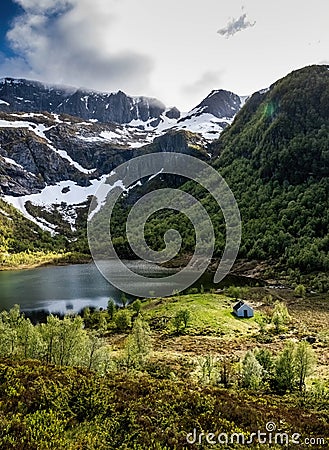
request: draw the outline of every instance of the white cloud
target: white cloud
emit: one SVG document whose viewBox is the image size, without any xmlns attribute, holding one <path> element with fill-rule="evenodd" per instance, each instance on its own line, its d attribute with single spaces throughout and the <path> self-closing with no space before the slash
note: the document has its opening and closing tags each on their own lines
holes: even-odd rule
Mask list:
<svg viewBox="0 0 329 450">
<path fill-rule="evenodd" d="M 15 58 L 0 59 L 0 76 L 18 76 L 109 91 L 124 90 L 129 94 L 155 96 L 168 105 L 175 105 L 184 111 L 192 108 L 213 89 L 227 89 L 243 96 L 267 86 L 296 68 L 328 60 L 329 37 L 327 20 L 328 16 L 328 0 L 315 0 L 311 2 L 301 2 L 297 0 L 269 2 L 262 0 L 204 0 L 200 2 L 188 0 L 167 0 L 163 2 L 145 0 L 14 0 L 24 8 L 24 14 L 14 24 L 8 35 L 9 42 L 16 54 Z M 258 23 L 248 32 L 237 32 L 253 24 Z M 221 35 L 216 33 L 221 24 Z"/>
<path fill-rule="evenodd" d="M 221 71 L 214 72 L 209 71 L 202 73 L 200 77 L 193 82 L 183 87 L 182 91 L 182 95 L 186 96 L 186 100 L 192 96 L 200 100 L 200 101 L 208 95 L 212 90 L 220 88 L 222 84 L 221 77 L 223 72 Z"/>
<path fill-rule="evenodd" d="M 21 6 L 25 11 L 34 13 L 39 12 L 46 11 L 52 13 L 64 10 L 68 8 L 71 4 L 70 0 L 18 0 L 14 0 L 17 4 Z"/>
<path fill-rule="evenodd" d="M 251 22 L 247 19 L 247 14 L 245 13 L 240 16 L 240 17 L 236 19 L 232 18 L 226 26 L 218 30 L 217 33 L 227 38 L 229 38 L 233 36 L 237 33 L 246 29 L 255 26 L 256 22 L 257 21 Z"/>
<path fill-rule="evenodd" d="M 50 82 L 55 82 L 88 87 L 101 90 L 113 90 L 122 89 L 131 92 L 148 88 L 149 79 L 152 68 L 152 59 L 141 52 L 133 51 L 129 49 L 118 52 L 111 43 L 111 28 L 117 19 L 111 12 L 111 0 L 93 0 L 92 8 L 89 0 L 60 0 L 55 2 L 51 0 L 16 0 L 24 10 L 24 14 L 17 18 L 7 36 L 11 46 L 18 56 L 7 60 L 3 63 L 1 69 L 14 76 L 28 76 Z"/>
</svg>

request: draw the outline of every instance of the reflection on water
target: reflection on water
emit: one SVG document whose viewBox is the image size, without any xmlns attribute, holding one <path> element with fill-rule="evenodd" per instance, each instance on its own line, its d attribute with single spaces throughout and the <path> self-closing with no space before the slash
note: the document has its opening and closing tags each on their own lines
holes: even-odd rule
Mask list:
<svg viewBox="0 0 329 450">
<path fill-rule="evenodd" d="M 85 265 L 52 266 L 28 270 L 0 272 L 0 310 L 9 309 L 16 304 L 20 304 L 21 310 L 29 314 L 41 312 L 63 314 L 80 312 L 84 307 L 99 308 L 106 308 L 109 296 L 120 304 L 121 292 L 104 279 L 94 264 Z M 140 261 L 130 261 L 126 264 L 137 273 L 154 277 L 154 287 L 161 281 L 157 278 L 167 275 L 173 271 Z M 202 284 L 206 287 L 210 287 L 213 274 L 206 274 L 199 280 L 198 285 Z M 241 283 L 241 277 L 227 277 L 220 285 Z M 132 285 L 128 277 L 125 281 L 128 285 Z M 179 286 L 172 286 L 173 292 Z"/>
<path fill-rule="evenodd" d="M 104 279 L 94 264 L 81 265 L 52 266 L 28 270 L 0 272 L 0 310 L 9 309 L 15 304 L 19 304 L 23 312 L 42 311 L 62 314 L 80 312 L 85 306 L 106 308 L 109 297 L 113 298 L 116 302 L 120 302 L 121 292 Z M 141 273 L 148 273 L 155 277 L 155 283 L 157 283 L 156 277 L 164 276 L 169 271 L 143 262 L 133 261 L 128 263 L 131 269 Z M 129 278 L 125 281 L 129 285 Z"/>
</svg>

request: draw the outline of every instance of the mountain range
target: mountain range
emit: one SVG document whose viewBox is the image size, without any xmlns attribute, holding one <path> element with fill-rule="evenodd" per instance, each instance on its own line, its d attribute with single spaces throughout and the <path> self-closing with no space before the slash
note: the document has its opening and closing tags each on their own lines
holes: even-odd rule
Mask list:
<svg viewBox="0 0 329 450">
<path fill-rule="evenodd" d="M 93 122 L 122 124 L 148 131 L 161 133 L 172 128 L 181 129 L 208 134 L 209 139 L 218 137 L 218 132 L 223 130 L 230 123 L 245 101 L 246 97 L 241 97 L 228 91 L 221 90 L 213 91 L 197 106 L 187 113 L 182 113 L 175 107 L 166 108 L 164 104 L 155 98 L 127 96 L 122 90 L 114 93 L 105 93 L 73 88 L 47 85 L 36 81 L 22 79 L 4 78 L 0 80 L 0 111 L 12 113 L 42 113 L 46 112 L 56 115 L 67 115 Z"/>
<path fill-rule="evenodd" d="M 212 155 L 210 163 L 224 178 L 235 195 L 240 211 L 242 223 L 242 240 L 238 258 L 254 269 L 249 272 L 270 279 L 280 278 L 290 283 L 310 283 L 308 277 L 312 278 L 312 286 L 315 290 L 326 292 L 329 288 L 329 66 L 309 66 L 295 71 L 274 83 L 267 89 L 254 93 L 236 115 L 233 123 L 224 130 L 219 137 L 208 145 L 207 151 Z M 145 240 L 155 249 L 163 249 L 163 236 L 168 229 L 176 229 L 183 236 L 181 255 L 191 255 L 194 250 L 194 229 L 183 216 L 171 210 L 149 219 L 145 227 Z M 208 212 L 216 231 L 215 259 L 220 260 L 225 242 L 225 226 L 221 212 L 210 194 L 195 183 L 189 182 L 179 187 L 198 200 Z M 131 208 L 129 197 L 137 198 L 145 193 L 146 187 L 137 186 L 114 211 L 115 219 L 111 233 L 116 250 L 130 258 L 130 250 L 125 238 L 124 224 Z M 166 181 L 163 175 L 158 175 L 158 187 L 165 187 Z"/>
<path fill-rule="evenodd" d="M 7 78 L 0 80 L 0 187 L 1 197 L 0 220 L 7 231 L 6 238 L 2 238 L 1 249 L 13 251 L 17 248 L 34 250 L 52 239 L 69 249 L 82 248 L 87 251 L 85 232 L 86 211 L 91 198 L 104 178 L 118 165 L 136 156 L 151 152 L 176 151 L 196 156 L 209 162 L 226 178 L 238 201 L 243 221 L 243 237 L 240 256 L 249 259 L 279 259 L 288 270 L 328 270 L 328 247 L 329 95 L 329 66 L 311 66 L 293 72 L 264 90 L 255 93 L 249 98 L 242 98 L 230 91 L 214 90 L 191 111 L 182 114 L 175 106 L 168 108 L 156 99 L 144 97 L 131 97 L 120 91 L 116 93 L 102 93 L 79 89 L 46 85 L 35 81 Z M 34 222 L 33 233 L 39 237 L 18 244 L 11 215 L 14 210 L 5 205 L 11 205 L 23 213 L 24 217 Z M 132 200 L 142 194 L 143 186 L 130 190 L 118 216 L 122 225 Z M 207 205 L 208 198 L 187 184 L 186 189 Z M 122 249 L 126 246 L 119 224 L 115 232 Z M 164 184 L 164 177 L 160 174 L 153 183 Z M 162 215 L 157 232 L 167 224 Z M 222 233 L 216 248 L 219 255 L 223 238 Z"/>
<path fill-rule="evenodd" d="M 74 232 L 75 205 L 84 204 L 90 195 L 94 194 L 102 179 L 118 165 L 136 156 L 152 151 L 181 151 L 207 159 L 211 156 L 207 151 L 208 143 L 217 138 L 224 128 L 230 124 L 243 103 L 244 99 L 230 92 L 221 90 L 214 91 L 190 112 L 182 114 L 175 107 L 167 108 L 158 100 L 145 97 L 129 97 L 121 91 L 109 94 L 65 87 L 48 86 L 39 82 L 21 79 L 5 78 L 0 81 L 0 158 L 1 164 L 0 191 L 6 200 L 44 229 L 53 232 L 59 231 L 58 221 L 69 223 Z M 51 210 L 57 222 L 50 218 Z M 50 221 L 44 218 L 45 213 Z"/>
</svg>

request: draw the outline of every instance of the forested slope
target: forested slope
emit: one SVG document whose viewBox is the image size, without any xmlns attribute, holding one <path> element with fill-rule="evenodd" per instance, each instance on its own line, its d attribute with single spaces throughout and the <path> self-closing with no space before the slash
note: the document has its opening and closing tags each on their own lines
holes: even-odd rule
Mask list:
<svg viewBox="0 0 329 450">
<path fill-rule="evenodd" d="M 299 268 L 303 271 L 329 270 L 329 240 L 328 236 L 329 206 L 329 71 L 327 66 L 312 66 L 294 72 L 276 83 L 265 94 L 256 93 L 237 117 L 234 123 L 216 144 L 217 158 L 214 165 L 227 180 L 235 194 L 241 211 L 244 228 L 241 255 L 251 258 L 277 258 L 292 268 Z"/>
<path fill-rule="evenodd" d="M 238 114 L 233 124 L 222 133 L 219 140 L 213 143 L 210 150 L 214 156 L 213 165 L 227 181 L 237 200 L 241 213 L 243 233 L 239 257 L 276 262 L 284 272 L 298 276 L 299 272 L 327 271 L 329 267 L 329 239 L 328 234 L 329 210 L 329 66 L 311 66 L 292 73 L 275 83 L 267 90 L 254 94 Z M 193 252 L 193 230 L 179 214 L 166 211 L 151 219 L 145 229 L 148 242 L 155 248 L 161 248 L 163 234 L 169 227 L 177 228 L 187 239 L 183 242 L 182 253 Z M 200 200 L 209 212 L 215 227 L 217 238 L 214 256 L 220 256 L 225 242 L 225 232 L 221 213 L 211 197 L 201 187 L 189 182 L 182 187 Z M 119 252 L 129 255 L 127 243 L 124 237 L 124 219 L 129 210 L 129 201 L 123 201 L 116 210 L 114 225 L 115 240 Z"/>
</svg>

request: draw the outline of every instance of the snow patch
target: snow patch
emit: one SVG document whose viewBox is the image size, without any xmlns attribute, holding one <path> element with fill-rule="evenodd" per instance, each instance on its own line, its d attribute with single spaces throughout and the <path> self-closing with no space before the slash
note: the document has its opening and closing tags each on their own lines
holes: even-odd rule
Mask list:
<svg viewBox="0 0 329 450">
<path fill-rule="evenodd" d="M 178 129 L 183 129 L 191 132 L 200 134 L 202 137 L 208 141 L 211 141 L 218 138 L 220 134 L 223 130 L 225 128 L 225 124 L 231 124 L 233 120 L 232 118 L 223 118 L 219 119 L 209 113 L 202 113 L 202 114 L 190 117 L 181 119 L 178 124 L 173 128 Z"/>
<path fill-rule="evenodd" d="M 148 182 L 149 181 L 156 177 L 162 173 L 163 173 L 163 169 L 164 171 L 163 167 L 160 171 L 153 175 L 148 178 Z"/>
<path fill-rule="evenodd" d="M 80 100 L 83 102 L 84 102 L 85 106 L 86 109 L 89 110 L 88 102 L 89 98 L 89 96 L 84 96 L 83 98 L 82 96 Z"/>
<path fill-rule="evenodd" d="M 19 164 L 14 160 L 10 158 L 6 157 L 3 157 L 2 155 L 2 157 L 7 163 L 18 167 L 24 170 L 25 170 L 24 167 Z"/>
<path fill-rule="evenodd" d="M 140 148 L 146 145 L 147 145 L 148 142 L 131 142 L 133 143 L 129 143 L 129 147 L 135 149 Z"/>
<path fill-rule="evenodd" d="M 37 219 L 28 213 L 25 207 L 25 202 L 29 200 L 24 199 L 29 196 L 19 197 L 4 196 L 4 201 L 5 201 L 13 206 L 17 209 L 28 219 L 37 225 L 42 229 L 49 232 L 53 235 L 54 234 L 54 227 L 52 224 L 46 223 L 45 219 L 39 218 Z"/>
<path fill-rule="evenodd" d="M 47 127 L 41 123 L 37 125 L 33 123 L 24 121 L 12 121 L 0 120 L 0 127 L 5 128 L 26 128 L 35 134 L 39 137 L 46 141 L 46 145 L 53 151 L 59 155 L 63 159 L 65 159 L 79 171 L 85 174 L 90 174 L 94 173 L 97 169 L 86 169 L 79 164 L 79 163 L 75 161 L 69 156 L 65 150 L 58 150 L 52 145 L 50 140 L 46 137 L 45 132 L 54 127 Z"/>
<path fill-rule="evenodd" d="M 93 195 L 95 195 L 97 199 L 97 205 L 95 209 L 88 215 L 88 222 L 93 218 L 95 214 L 97 214 L 104 205 L 106 201 L 107 196 L 110 191 L 116 187 L 120 187 L 121 189 L 125 191 L 127 190 L 123 184 L 122 180 L 117 180 L 111 185 L 111 176 L 116 174 L 113 170 L 110 175 L 103 175 L 99 184 Z"/>
<path fill-rule="evenodd" d="M 75 161 L 69 156 L 65 150 L 59 150 L 52 146 L 53 145 L 48 144 L 48 147 L 56 153 L 63 159 L 65 159 L 73 166 L 79 171 L 85 174 L 89 174 L 88 175 L 93 173 L 98 169 L 86 169 L 79 164 L 79 163 Z"/>
<path fill-rule="evenodd" d="M 160 123 L 156 126 L 151 125 L 155 119 L 150 119 L 146 122 L 134 119 L 127 125 L 132 128 L 138 129 L 142 132 L 148 132 L 148 137 L 144 139 L 144 143 L 133 142 L 129 143 L 131 148 L 137 148 L 147 144 L 153 142 L 154 138 L 159 136 L 173 129 L 178 130 L 182 129 L 188 131 L 201 134 L 202 137 L 208 141 L 211 141 L 218 138 L 225 127 L 225 124 L 230 124 L 233 122 L 233 118 L 218 118 L 209 113 L 202 112 L 207 108 L 205 107 L 194 108 L 194 109 L 187 113 L 182 113 L 180 119 L 169 119 L 165 114 L 165 113 L 160 116 Z"/>
<path fill-rule="evenodd" d="M 259 94 L 264 94 L 268 92 L 269 90 L 270 92 L 270 87 L 266 88 L 265 88 L 259 91 Z"/>
<path fill-rule="evenodd" d="M 250 97 L 251 96 L 240 96 L 240 100 L 241 104 L 240 102 L 240 107 L 242 108 Z"/>
<path fill-rule="evenodd" d="M 0 127 L 3 128 L 27 128 L 27 129 L 43 139 L 49 142 L 50 142 L 44 133 L 52 127 L 46 127 L 45 125 L 41 124 L 37 124 L 25 121 L 14 121 L 0 120 Z M 31 117 L 33 116 L 24 115 L 22 116 L 18 116 L 21 117 Z"/>
<path fill-rule="evenodd" d="M 10 220 L 13 220 L 7 212 L 0 208 L 0 214 L 1 214 L 5 216 Z"/>
<path fill-rule="evenodd" d="M 91 185 L 87 187 L 79 186 L 76 182 L 70 181 L 65 181 L 59 182 L 54 185 L 45 187 L 40 193 L 27 195 L 20 197 L 4 196 L 4 200 L 16 208 L 28 219 L 35 223 L 41 228 L 54 234 L 56 226 L 46 221 L 42 218 L 36 218 L 29 214 L 25 206 L 28 201 L 37 206 L 41 207 L 51 213 L 54 205 L 59 205 L 58 211 L 62 215 L 63 219 L 68 222 L 71 226 L 75 224 L 76 214 L 73 209 L 86 202 L 89 196 L 96 196 L 98 205 L 96 210 L 92 213 L 94 214 L 99 210 L 107 195 L 110 190 L 118 186 L 125 190 L 121 179 L 112 184 L 105 183 L 109 175 L 104 175 L 99 179 L 90 180 Z M 68 205 L 72 207 L 67 209 Z M 63 203 L 66 205 L 61 205 Z"/>
<path fill-rule="evenodd" d="M 122 131 L 121 133 L 110 131 L 103 131 L 100 133 L 100 137 L 104 138 L 105 140 L 109 140 L 119 138 L 122 136 Z"/>
</svg>

